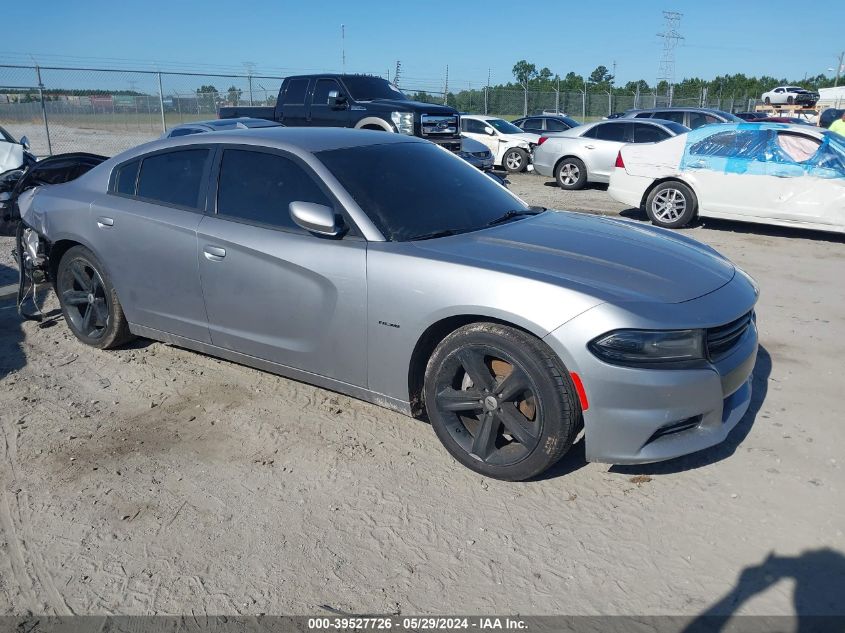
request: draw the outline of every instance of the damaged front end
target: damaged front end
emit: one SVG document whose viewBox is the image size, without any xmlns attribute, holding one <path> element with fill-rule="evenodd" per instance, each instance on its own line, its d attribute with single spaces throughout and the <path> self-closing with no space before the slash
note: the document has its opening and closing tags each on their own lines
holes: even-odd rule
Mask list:
<svg viewBox="0 0 845 633">
<path fill-rule="evenodd" d="M 29 213 L 39 187 L 64 183 L 75 179 L 107 159 L 103 156 L 85 153 L 71 153 L 50 157 L 13 175 L 0 184 L 0 234 L 15 236 L 14 256 L 19 270 L 17 301 L 18 313 L 23 319 L 42 321 L 42 313 L 37 301 L 38 285 L 51 282 L 49 260 L 50 244 L 36 226 L 31 226 L 22 218 L 29 217 L 31 224 L 34 214 Z M 28 312 L 24 307 L 29 299 L 36 312 Z"/>
</svg>

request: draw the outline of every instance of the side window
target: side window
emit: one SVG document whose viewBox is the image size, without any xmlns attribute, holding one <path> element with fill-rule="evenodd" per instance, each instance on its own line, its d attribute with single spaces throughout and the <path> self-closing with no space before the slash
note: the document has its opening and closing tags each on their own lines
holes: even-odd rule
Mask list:
<svg viewBox="0 0 845 633">
<path fill-rule="evenodd" d="M 802 163 L 807 161 L 813 157 L 818 151 L 822 142 L 818 139 L 800 134 L 788 132 L 777 132 L 777 145 L 778 149 L 787 160 Z"/>
<path fill-rule="evenodd" d="M 543 130 L 543 118 L 529 118 L 524 121 L 526 122 L 521 127 L 528 130 Z"/>
<path fill-rule="evenodd" d="M 690 121 L 689 128 L 694 129 L 709 124 L 721 122 L 714 116 L 697 112 L 690 112 Z"/>
<path fill-rule="evenodd" d="M 627 138 L 625 134 L 627 123 L 605 123 L 595 126 L 596 131 L 595 139 L 619 142 L 625 142 Z"/>
<path fill-rule="evenodd" d="M 677 110 L 668 110 L 654 113 L 653 117 L 656 118 L 672 121 L 682 124 L 684 124 L 684 112 Z"/>
<path fill-rule="evenodd" d="M 138 196 L 152 201 L 194 208 L 200 207 L 199 195 L 202 188 L 204 170 L 209 154 L 209 149 L 190 149 L 151 155 L 143 159 L 138 180 Z"/>
<path fill-rule="evenodd" d="M 114 182 L 114 192 L 127 195 L 135 195 L 136 183 L 141 160 L 135 160 L 119 167 Z"/>
<path fill-rule="evenodd" d="M 328 96 L 330 91 L 335 90 L 341 93 L 340 85 L 333 79 L 321 79 L 317 80 L 312 99 L 312 105 L 317 106 L 328 106 Z"/>
<path fill-rule="evenodd" d="M 304 104 L 309 80 L 307 79 L 296 79 L 289 81 L 284 94 L 284 102 L 291 105 Z"/>
<path fill-rule="evenodd" d="M 637 114 L 635 118 L 652 118 L 654 113 L 650 112 L 642 112 Z"/>
<path fill-rule="evenodd" d="M 486 124 L 482 121 L 477 120 L 473 119 L 462 119 L 462 127 L 465 131 L 469 133 L 480 134 L 486 134 L 485 130 Z M 464 124 L 466 125 L 464 128 Z"/>
<path fill-rule="evenodd" d="M 289 204 L 294 201 L 312 202 L 329 206 L 334 206 L 317 184 L 305 170 L 291 159 L 273 154 L 244 150 L 226 149 L 223 154 L 220 170 L 217 199 L 217 214 L 273 227 L 302 232 L 301 228 L 294 223 L 289 214 Z"/>
<path fill-rule="evenodd" d="M 566 124 L 561 121 L 554 119 L 546 119 L 546 131 L 564 131 L 570 128 Z"/>
<path fill-rule="evenodd" d="M 738 158 L 749 160 L 763 161 L 767 160 L 769 140 L 769 130 L 738 130 L 734 129 L 713 134 L 691 145 L 688 152 L 692 155 Z"/>
<path fill-rule="evenodd" d="M 670 137 L 669 133 L 662 129 L 656 126 L 643 123 L 634 123 L 634 143 L 639 143 L 658 142 Z"/>
<path fill-rule="evenodd" d="M 525 124 L 530 120 L 528 119 L 518 119 L 513 121 L 512 120 L 513 126 L 514 125 L 520 128 L 523 128 Z"/>
</svg>

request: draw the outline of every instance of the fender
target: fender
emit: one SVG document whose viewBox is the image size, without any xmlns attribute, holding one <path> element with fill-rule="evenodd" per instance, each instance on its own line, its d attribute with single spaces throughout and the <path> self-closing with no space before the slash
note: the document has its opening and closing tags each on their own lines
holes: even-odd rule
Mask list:
<svg viewBox="0 0 845 633">
<path fill-rule="evenodd" d="M 355 129 L 361 129 L 368 125 L 375 125 L 388 132 L 396 132 L 392 125 L 382 118 L 373 116 L 362 118 L 354 126 Z"/>
</svg>

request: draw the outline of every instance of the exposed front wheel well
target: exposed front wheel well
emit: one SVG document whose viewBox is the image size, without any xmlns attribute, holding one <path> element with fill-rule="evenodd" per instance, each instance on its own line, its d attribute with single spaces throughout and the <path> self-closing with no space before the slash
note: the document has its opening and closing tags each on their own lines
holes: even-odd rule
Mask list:
<svg viewBox="0 0 845 633">
<path fill-rule="evenodd" d="M 48 269 L 51 280 L 55 281 L 57 274 L 59 263 L 66 251 L 75 246 L 81 245 L 81 244 L 72 240 L 60 240 L 50 245 L 48 253 Z"/>
<path fill-rule="evenodd" d="M 421 418 L 424 413 L 423 398 L 422 396 L 426 369 L 428 362 L 436 347 L 450 334 L 460 328 L 471 323 L 482 322 L 496 323 L 524 331 L 533 336 L 531 332 L 515 324 L 502 320 L 480 315 L 457 315 L 440 320 L 428 327 L 419 338 L 412 354 L 408 374 L 409 400 L 413 417 Z"/>
</svg>

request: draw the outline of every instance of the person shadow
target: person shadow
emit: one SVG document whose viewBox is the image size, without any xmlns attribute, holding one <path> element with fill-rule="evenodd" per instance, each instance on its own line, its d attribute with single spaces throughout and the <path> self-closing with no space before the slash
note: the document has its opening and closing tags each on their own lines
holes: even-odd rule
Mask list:
<svg viewBox="0 0 845 633">
<path fill-rule="evenodd" d="M 829 548 L 806 551 L 798 556 L 780 556 L 772 552 L 759 564 L 747 567 L 741 572 L 734 587 L 706 610 L 697 616 L 682 629 L 682 633 L 715 633 L 725 630 L 739 630 L 729 624 L 733 615 L 754 596 L 762 593 L 785 578 L 794 581 L 793 602 L 796 623 L 784 627 L 781 621 L 776 630 L 790 630 L 799 633 L 824 633 L 845 630 L 845 554 Z"/>
</svg>

